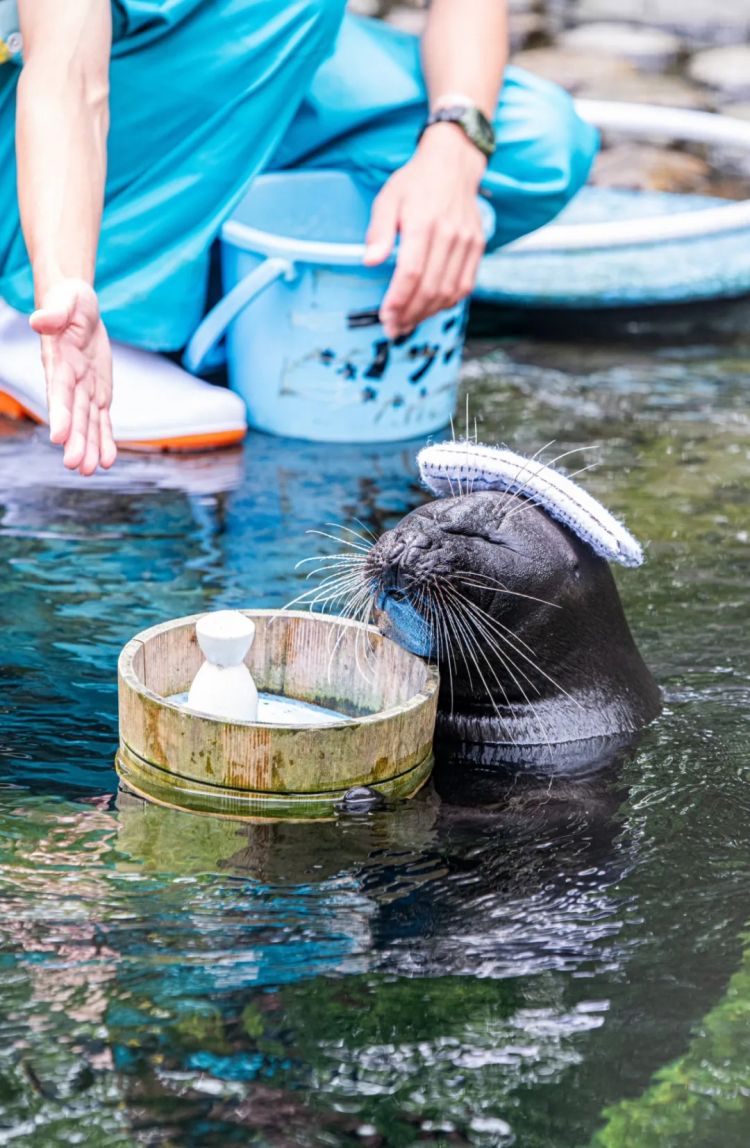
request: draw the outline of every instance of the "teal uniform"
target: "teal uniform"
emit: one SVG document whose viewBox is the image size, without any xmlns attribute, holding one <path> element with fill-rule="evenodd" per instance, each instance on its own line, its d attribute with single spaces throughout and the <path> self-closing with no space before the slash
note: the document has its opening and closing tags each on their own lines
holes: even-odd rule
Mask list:
<svg viewBox="0 0 750 1148">
<path fill-rule="evenodd" d="M 428 108 L 417 39 L 379 22 L 345 14 L 345 0 L 114 0 L 108 172 L 96 280 L 104 319 L 113 338 L 152 350 L 176 350 L 185 344 L 205 310 L 210 248 L 222 224 L 260 171 L 306 167 L 345 169 L 378 186 L 413 153 Z M 556 86 L 509 66 L 495 119 L 498 146 L 483 183 L 498 215 L 494 247 L 535 229 L 556 215 L 585 181 L 597 147 L 596 131 L 579 119 L 568 96 Z M 23 312 L 33 307 L 32 277 L 20 228 L 15 181 L 14 126 L 16 85 L 23 59 L 14 0 L 0 0 L 0 297 Z"/>
</svg>

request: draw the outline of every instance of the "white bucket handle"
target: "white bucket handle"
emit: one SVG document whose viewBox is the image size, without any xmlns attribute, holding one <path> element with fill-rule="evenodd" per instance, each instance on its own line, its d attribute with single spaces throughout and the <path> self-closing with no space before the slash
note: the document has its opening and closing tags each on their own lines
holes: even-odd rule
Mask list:
<svg viewBox="0 0 750 1148">
<path fill-rule="evenodd" d="M 750 199 L 695 211 L 681 211 L 674 214 L 603 222 L 570 224 L 553 222 L 512 242 L 504 249 L 516 255 L 532 255 L 653 245 L 744 231 L 750 226 Z M 750 153 L 750 123 L 734 117 L 690 109 L 676 109 L 663 106 L 579 99 L 575 107 L 583 119 L 604 130 L 613 130 L 634 138 L 653 135 L 736 148 Z"/>
<path fill-rule="evenodd" d="M 282 277 L 288 281 L 294 278 L 296 271 L 294 263 L 287 259 L 279 257 L 270 257 L 237 284 L 205 316 L 191 338 L 183 355 L 183 365 L 187 371 L 197 375 L 211 351 L 231 323 L 246 306 Z"/>
</svg>

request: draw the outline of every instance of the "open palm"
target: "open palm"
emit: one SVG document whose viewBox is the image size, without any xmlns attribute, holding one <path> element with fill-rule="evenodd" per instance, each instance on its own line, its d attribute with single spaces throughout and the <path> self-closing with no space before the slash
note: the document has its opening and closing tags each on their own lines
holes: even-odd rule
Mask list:
<svg viewBox="0 0 750 1148">
<path fill-rule="evenodd" d="M 85 475 L 93 474 L 99 465 L 107 469 L 114 463 L 117 453 L 113 437 L 109 410 L 112 398 L 112 358 L 108 335 L 100 316 L 97 297 L 92 287 L 83 280 L 64 279 L 49 290 L 30 319 L 31 326 L 42 338 L 42 357 L 46 376 L 51 442 L 64 445 L 64 465 Z"/>
</svg>

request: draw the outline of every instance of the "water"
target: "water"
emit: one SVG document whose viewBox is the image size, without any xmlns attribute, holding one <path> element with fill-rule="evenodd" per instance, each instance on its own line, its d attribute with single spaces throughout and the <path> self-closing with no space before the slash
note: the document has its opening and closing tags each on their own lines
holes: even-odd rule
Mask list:
<svg viewBox="0 0 750 1148">
<path fill-rule="evenodd" d="M 523 1148 L 733 1148 L 749 1141 L 750 879 L 748 769 L 750 686 L 748 322 L 742 309 L 688 343 L 678 320 L 662 341 L 637 324 L 598 343 L 558 343 L 519 336 L 468 364 L 466 376 L 483 439 L 533 451 L 555 438 L 550 454 L 593 443 L 586 483 L 648 543 L 648 566 L 617 575 L 642 650 L 668 694 L 664 714 L 623 761 L 583 786 L 518 787 L 494 809 L 441 804 L 433 791 L 395 809 L 335 823 L 246 827 L 115 800 L 116 653 L 134 632 L 163 619 L 209 608 L 281 605 L 303 587 L 294 563 L 321 543 L 304 531 L 357 517 L 378 532 L 420 501 L 412 446 L 338 448 L 251 438 L 245 450 L 210 459 L 122 459 L 113 475 L 85 484 L 65 476 L 40 432 L 0 423 L 0 533 L 4 574 L 0 684 L 0 1145 L 366 1145 L 519 1145 Z"/>
<path fill-rule="evenodd" d="M 347 715 L 311 703 L 289 698 L 282 695 L 260 692 L 258 698 L 257 723 L 289 726 L 338 724 L 351 720 Z M 171 695 L 168 700 L 187 707 L 188 691 L 183 693 Z"/>
</svg>

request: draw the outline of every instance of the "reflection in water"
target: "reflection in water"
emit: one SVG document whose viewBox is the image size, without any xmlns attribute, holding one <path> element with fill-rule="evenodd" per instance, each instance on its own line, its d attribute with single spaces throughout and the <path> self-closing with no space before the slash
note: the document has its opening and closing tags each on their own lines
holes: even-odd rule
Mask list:
<svg viewBox="0 0 750 1148">
<path fill-rule="evenodd" d="M 746 1048 L 734 1022 L 744 1007 L 743 929 L 750 916 L 746 786 L 750 661 L 737 636 L 748 631 L 747 570 L 750 434 L 746 388 L 747 348 L 727 337 L 720 347 L 513 345 L 467 367 L 473 404 L 484 419 L 479 436 L 533 451 L 554 437 L 556 453 L 597 441 L 601 465 L 585 482 L 648 542 L 649 563 L 618 578 L 636 638 L 667 692 L 667 710 L 637 743 L 583 777 L 510 776 L 445 759 L 419 798 L 374 814 L 309 825 L 244 825 L 152 807 L 115 791 L 115 656 L 131 633 L 160 620 L 212 606 L 282 604 L 303 586 L 294 562 L 318 548 L 304 533 L 331 520 L 383 530 L 419 501 L 413 446 L 334 448 L 252 437 L 244 450 L 209 459 L 130 458 L 91 485 L 64 475 L 37 430 L 0 428 L 0 545 L 5 567 L 0 699 L 0 1142 L 46 1147 L 80 1142 L 95 1145 L 408 1145 L 418 1143 L 580 1148 L 600 1133 L 605 1148 L 707 1148 L 706 1127 L 716 1143 L 733 1148 L 747 1122 Z M 695 1122 L 659 1123 L 690 1100 Z"/>
</svg>

